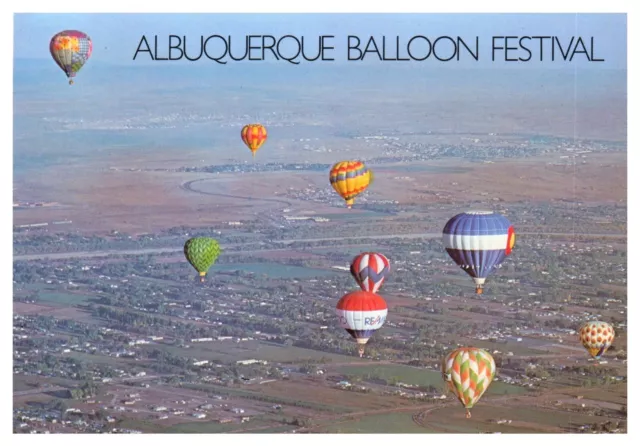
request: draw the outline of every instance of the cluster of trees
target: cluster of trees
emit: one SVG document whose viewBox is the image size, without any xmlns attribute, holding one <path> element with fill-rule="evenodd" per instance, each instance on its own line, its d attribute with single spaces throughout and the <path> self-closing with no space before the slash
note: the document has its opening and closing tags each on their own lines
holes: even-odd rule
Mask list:
<svg viewBox="0 0 640 446">
<path fill-rule="evenodd" d="M 75 388 L 70 390 L 71 396 L 72 398 L 77 400 L 82 399 L 90 398 L 94 397 L 97 393 L 98 389 L 96 385 L 91 381 L 87 381 L 80 386 L 81 387 Z"/>
</svg>

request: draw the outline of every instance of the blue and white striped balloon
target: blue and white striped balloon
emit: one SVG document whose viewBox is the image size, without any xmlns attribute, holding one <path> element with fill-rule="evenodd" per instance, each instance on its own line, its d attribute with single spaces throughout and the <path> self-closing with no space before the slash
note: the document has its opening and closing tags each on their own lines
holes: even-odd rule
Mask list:
<svg viewBox="0 0 640 446">
<path fill-rule="evenodd" d="M 515 244 L 515 233 L 511 222 L 503 216 L 490 211 L 471 211 L 455 215 L 448 221 L 443 230 L 443 243 L 448 254 L 460 267 L 472 277 L 476 285 L 476 293 L 481 294 L 485 280 L 504 260 L 511 252 Z"/>
</svg>

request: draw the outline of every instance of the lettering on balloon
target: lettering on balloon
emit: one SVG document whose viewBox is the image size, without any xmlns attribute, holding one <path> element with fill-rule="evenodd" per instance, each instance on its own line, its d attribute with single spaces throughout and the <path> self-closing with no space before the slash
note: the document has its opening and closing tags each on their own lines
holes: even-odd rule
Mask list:
<svg viewBox="0 0 640 446">
<path fill-rule="evenodd" d="M 386 316 L 383 316 L 379 315 L 375 317 L 365 317 L 364 320 L 364 325 L 367 326 L 371 326 L 380 324 L 384 324 L 385 320 L 386 320 Z"/>
</svg>

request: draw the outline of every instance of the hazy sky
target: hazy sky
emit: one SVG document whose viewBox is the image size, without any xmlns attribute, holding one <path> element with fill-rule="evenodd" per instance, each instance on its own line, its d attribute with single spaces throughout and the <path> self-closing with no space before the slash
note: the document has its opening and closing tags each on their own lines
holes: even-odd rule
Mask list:
<svg viewBox="0 0 640 446">
<path fill-rule="evenodd" d="M 557 36 L 561 38 L 580 36 L 588 43 L 591 37 L 595 37 L 595 56 L 607 60 L 601 63 L 584 64 L 581 54 L 577 63 L 581 67 L 588 65 L 593 68 L 626 68 L 626 50 L 627 20 L 624 14 L 349 14 L 91 14 L 15 14 L 15 58 L 49 58 L 48 43 L 52 35 L 64 29 L 77 29 L 88 33 L 95 44 L 91 62 L 133 65 L 150 63 L 148 54 L 142 55 L 141 60 L 131 60 L 143 34 L 149 38 L 158 35 L 165 51 L 169 34 L 185 35 L 195 42 L 201 35 L 208 36 L 213 34 L 228 35 L 239 39 L 251 34 L 269 34 L 277 37 L 290 34 L 316 40 L 318 35 L 334 34 L 336 63 L 345 63 L 347 50 L 346 35 L 360 35 L 364 41 L 371 35 L 378 37 L 385 36 L 394 42 L 396 36 L 425 35 L 433 40 L 441 35 L 458 36 L 470 41 L 480 36 L 480 62 L 469 62 L 476 66 L 497 65 L 491 62 L 491 36 Z M 412 62 L 417 65 L 439 63 L 431 60 L 426 62 Z M 568 65 L 568 62 L 557 62 L 553 65 Z M 201 64 L 216 63 L 202 59 Z M 456 65 L 469 65 L 457 61 Z M 528 66 L 541 64 L 529 62 Z"/>
</svg>

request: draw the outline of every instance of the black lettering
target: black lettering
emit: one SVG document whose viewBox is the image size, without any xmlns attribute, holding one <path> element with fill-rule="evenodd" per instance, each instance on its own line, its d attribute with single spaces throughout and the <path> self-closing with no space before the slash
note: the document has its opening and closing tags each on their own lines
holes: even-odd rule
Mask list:
<svg viewBox="0 0 640 446">
<path fill-rule="evenodd" d="M 294 36 L 292 35 L 285 35 L 278 40 L 276 48 L 279 55 L 283 59 L 293 64 L 299 64 L 300 62 L 294 60 L 301 54 L 302 48 L 300 41 Z M 288 58 L 282 55 L 280 48 L 280 44 L 287 38 L 292 39 L 295 41 L 298 47 L 296 54 L 292 57 Z"/>
<path fill-rule="evenodd" d="M 245 47 L 245 51 L 242 57 L 236 58 L 238 57 L 234 57 L 232 50 L 232 40 L 230 34 L 228 37 L 228 44 L 229 56 L 232 60 L 236 61 L 240 61 L 244 60 L 247 56 L 249 51 L 248 47 L 249 41 L 248 36 L 246 37 L 245 44 L 244 49 Z"/>
<path fill-rule="evenodd" d="M 348 38 L 348 59 L 349 61 L 356 60 L 362 60 L 364 56 L 362 52 L 359 47 L 361 42 L 359 37 L 357 36 L 353 36 L 349 35 Z M 359 54 L 357 57 L 353 58 L 351 56 L 351 50 L 357 50 Z M 355 46 L 356 47 L 351 46 L 352 44 L 352 39 L 355 39 L 357 42 Z"/>
<path fill-rule="evenodd" d="M 265 50 L 269 49 L 275 58 L 276 60 L 280 60 L 278 56 L 278 55 L 274 49 L 275 43 L 276 45 L 276 40 L 273 36 L 269 35 L 265 35 L 267 36 L 262 36 L 262 59 L 266 61 L 265 54 Z M 266 38 L 271 39 L 271 42 L 268 46 L 266 43 Z"/>
<path fill-rule="evenodd" d="M 539 61 L 543 61 L 543 55 L 544 45 L 543 43 L 545 39 L 551 39 L 551 37 L 549 36 L 533 36 L 532 39 L 538 39 L 540 44 L 540 57 Z M 552 61 L 556 59 L 553 58 L 555 57 L 554 47 L 552 44 Z"/>
<path fill-rule="evenodd" d="M 183 36 L 184 48 L 184 49 L 183 53 L 185 58 L 190 61 L 196 61 L 200 60 L 203 55 L 204 40 L 204 36 L 200 35 L 200 50 L 198 56 L 195 58 L 191 58 L 187 53 L 187 45 L 186 36 Z"/>
<path fill-rule="evenodd" d="M 590 40 L 591 45 L 590 48 L 591 51 L 590 56 L 590 60 L 593 62 L 603 62 L 606 60 L 604 59 L 599 59 L 595 58 L 594 53 L 594 47 L 595 49 L 594 41 L 594 37 L 591 37 Z"/>
<path fill-rule="evenodd" d="M 336 48 L 332 46 L 325 46 L 327 45 L 325 41 L 325 39 L 332 39 L 336 36 L 330 35 L 325 35 L 321 36 L 322 59 L 324 61 L 332 61 L 336 60 L 332 57 L 325 57 L 325 51 L 332 50 Z"/>
<path fill-rule="evenodd" d="M 363 59 L 367 53 L 376 53 L 379 59 L 379 60 L 383 60 L 378 49 L 377 45 L 373 36 L 370 36 L 369 40 L 368 41 L 364 50 Z M 369 49 L 369 45 L 373 44 L 373 49 Z"/>
<path fill-rule="evenodd" d="M 509 39 L 518 39 L 518 37 L 516 36 L 506 36 L 505 39 L 505 61 L 518 61 L 518 58 L 513 59 L 509 58 L 508 52 L 511 50 L 518 50 L 518 47 L 510 47 L 509 44 Z"/>
<path fill-rule="evenodd" d="M 468 47 L 466 43 L 462 38 L 458 37 L 457 38 L 457 60 L 460 60 L 460 48 L 461 46 L 465 48 L 473 58 L 477 61 L 479 60 L 479 39 L 480 38 L 476 37 L 475 42 L 475 53 Z"/>
<path fill-rule="evenodd" d="M 162 60 L 164 61 L 169 60 L 168 57 L 163 58 L 159 57 L 158 56 L 158 37 L 156 34 L 154 37 L 154 48 L 155 60 Z"/>
<path fill-rule="evenodd" d="M 251 40 L 255 38 L 260 38 L 260 36 L 255 35 L 251 35 L 246 37 L 246 44 L 247 48 L 248 60 L 254 61 L 258 61 L 263 60 L 260 56 L 257 56 L 257 58 L 254 58 L 251 53 L 252 50 L 259 50 L 262 48 L 259 46 L 252 46 Z"/>
<path fill-rule="evenodd" d="M 322 38 L 318 36 L 318 51 L 317 55 L 313 58 L 308 57 L 305 53 L 304 49 L 305 49 L 304 41 L 305 43 L 304 36 L 302 38 L 302 56 L 304 60 L 309 61 L 314 61 L 320 58 L 322 51 Z"/>
<path fill-rule="evenodd" d="M 496 39 L 504 39 L 504 36 L 493 36 L 492 39 L 492 61 L 495 61 L 495 51 L 498 50 L 502 50 L 505 48 L 501 46 L 496 46 Z"/>
<path fill-rule="evenodd" d="M 396 60 L 399 61 L 409 61 L 412 59 L 408 58 L 401 58 L 399 52 L 400 43 L 399 36 L 396 36 Z M 408 45 L 407 46 L 408 48 Z"/>
<path fill-rule="evenodd" d="M 576 44 L 569 60 L 572 61 L 575 54 L 585 54 L 588 60 L 590 61 L 589 55 L 587 50 L 581 37 L 578 37 L 578 39 L 576 42 Z M 583 48 L 582 49 L 578 49 L 578 45 L 579 45 Z"/>
<path fill-rule="evenodd" d="M 456 56 L 458 52 L 456 43 L 451 37 L 447 36 L 441 36 L 436 39 L 433 43 L 433 53 L 435 58 L 439 61 L 448 61 L 452 60 Z M 451 56 L 452 57 L 447 58 L 447 59 L 439 57 L 437 53 L 436 52 L 436 46 L 439 41 L 443 40 L 444 39 L 445 39 L 449 41 L 453 44 L 453 52 Z M 439 46 L 442 48 L 442 45 Z"/>
<path fill-rule="evenodd" d="M 519 41 L 519 45 L 522 49 L 528 53 L 528 57 L 525 59 L 521 57 L 519 57 L 519 61 L 526 62 L 530 60 L 532 56 L 532 54 L 528 47 L 524 45 L 523 41 L 526 39 L 531 41 L 531 38 L 527 36 L 522 36 Z"/>
<path fill-rule="evenodd" d="M 171 60 L 179 60 L 183 57 L 184 53 L 181 47 L 182 40 L 180 36 L 174 35 L 169 35 L 169 55 L 168 59 Z M 176 58 L 172 57 L 173 51 L 171 50 L 177 50 L 180 52 L 180 56 Z M 175 39 L 173 38 L 177 39 L 177 45 L 172 45 L 172 41 Z"/>
<path fill-rule="evenodd" d="M 432 46 L 430 41 L 427 37 L 419 35 L 417 35 L 412 37 L 409 41 L 407 45 L 407 51 L 410 58 L 417 61 L 423 61 L 427 59 L 428 59 L 431 54 L 432 50 Z M 412 42 L 417 39 L 422 39 L 426 42 L 428 46 L 428 50 L 425 56 L 421 58 L 416 57 L 412 54 L 411 47 Z"/>
<path fill-rule="evenodd" d="M 152 60 L 155 60 L 152 52 L 147 41 L 146 36 L 143 35 L 140 41 L 132 60 L 136 60 L 136 58 L 139 52 L 148 52 L 150 55 Z M 146 48 L 147 49 L 141 49 L 143 42 Z"/>
<path fill-rule="evenodd" d="M 213 35 L 211 36 L 210 36 L 204 41 L 203 48 L 204 53 L 208 59 L 216 61 L 216 62 L 221 64 L 225 64 L 228 62 L 224 61 L 221 61 L 226 55 L 229 50 L 229 46 L 226 41 L 222 36 L 218 35 Z M 207 50 L 207 45 L 210 39 L 214 39 L 215 38 L 222 40 L 225 46 L 225 50 L 222 56 L 215 58 L 210 56 Z"/>
<path fill-rule="evenodd" d="M 563 49 L 561 44 L 559 40 L 555 35 L 553 38 L 552 47 L 553 47 L 557 44 L 564 61 L 565 60 L 566 61 L 572 46 L 575 37 L 572 37 L 566 50 L 566 53 Z"/>
</svg>

